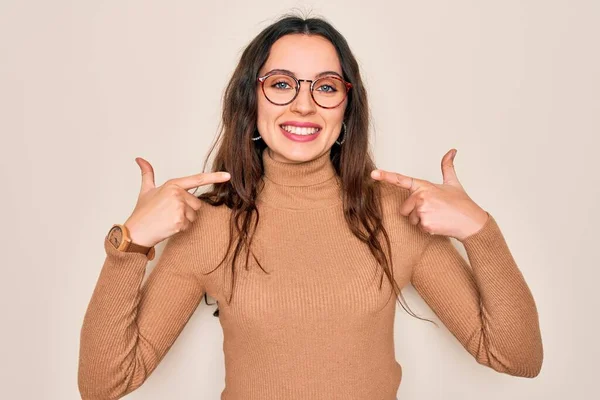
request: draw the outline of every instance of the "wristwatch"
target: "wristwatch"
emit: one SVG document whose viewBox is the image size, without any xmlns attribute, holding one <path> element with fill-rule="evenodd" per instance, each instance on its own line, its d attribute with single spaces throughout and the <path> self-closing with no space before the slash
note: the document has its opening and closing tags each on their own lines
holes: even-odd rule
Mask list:
<svg viewBox="0 0 600 400">
<path fill-rule="evenodd" d="M 125 252 L 135 252 L 143 254 L 147 256 L 149 260 L 153 260 L 155 255 L 155 247 L 148 247 L 132 243 L 129 231 L 125 225 L 121 224 L 114 224 L 108 232 L 107 237 L 109 241 L 117 250 Z"/>
</svg>

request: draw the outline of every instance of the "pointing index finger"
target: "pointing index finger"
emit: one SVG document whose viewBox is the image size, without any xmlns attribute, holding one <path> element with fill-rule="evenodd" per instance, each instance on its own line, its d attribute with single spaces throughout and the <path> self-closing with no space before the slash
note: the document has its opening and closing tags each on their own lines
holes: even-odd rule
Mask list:
<svg viewBox="0 0 600 400">
<path fill-rule="evenodd" d="M 209 172 L 205 173 L 201 173 L 179 178 L 172 179 L 170 182 L 186 190 L 197 188 L 197 187 L 214 183 L 224 182 L 230 179 L 230 174 L 226 172 Z"/>
<path fill-rule="evenodd" d="M 412 192 L 421 187 L 420 180 L 404 175 L 394 172 L 387 171 L 379 169 L 375 169 L 371 174 L 372 178 L 379 180 L 383 180 L 409 190 Z"/>
</svg>

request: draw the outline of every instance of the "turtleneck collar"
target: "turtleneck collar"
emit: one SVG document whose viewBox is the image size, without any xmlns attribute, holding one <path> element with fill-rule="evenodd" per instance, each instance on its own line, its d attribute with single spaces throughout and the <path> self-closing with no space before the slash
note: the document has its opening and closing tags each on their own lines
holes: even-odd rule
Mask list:
<svg viewBox="0 0 600 400">
<path fill-rule="evenodd" d="M 257 203 L 264 203 L 270 207 L 299 210 L 304 209 L 315 209 L 326 208 L 342 202 L 342 194 L 340 180 L 330 159 L 329 151 L 312 160 L 298 163 L 275 161 L 271 156 L 267 147 L 262 154 L 264 173 L 263 178 L 264 186 L 257 198 Z"/>
</svg>

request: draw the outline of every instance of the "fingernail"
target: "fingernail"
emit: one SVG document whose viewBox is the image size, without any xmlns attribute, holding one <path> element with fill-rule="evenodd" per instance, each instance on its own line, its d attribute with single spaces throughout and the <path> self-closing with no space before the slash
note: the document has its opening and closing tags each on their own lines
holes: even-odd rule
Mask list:
<svg viewBox="0 0 600 400">
<path fill-rule="evenodd" d="M 379 171 L 375 170 L 376 171 L 373 171 L 371 175 L 373 176 L 371 177 L 378 178 L 382 175 L 381 174 Z"/>
</svg>

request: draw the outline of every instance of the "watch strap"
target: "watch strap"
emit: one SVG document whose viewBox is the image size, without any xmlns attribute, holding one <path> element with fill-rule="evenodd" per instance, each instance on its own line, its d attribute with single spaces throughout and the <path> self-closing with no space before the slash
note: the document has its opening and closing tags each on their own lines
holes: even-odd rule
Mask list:
<svg viewBox="0 0 600 400">
<path fill-rule="evenodd" d="M 136 244 L 132 242 L 130 242 L 128 247 L 126 251 L 142 253 L 142 254 L 149 255 L 150 251 L 154 249 L 154 247 L 148 247 Z"/>
</svg>

